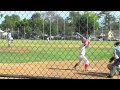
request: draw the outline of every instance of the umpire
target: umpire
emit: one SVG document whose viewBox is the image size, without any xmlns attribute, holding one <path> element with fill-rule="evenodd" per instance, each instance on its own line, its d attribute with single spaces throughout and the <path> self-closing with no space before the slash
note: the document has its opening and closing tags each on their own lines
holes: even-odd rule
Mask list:
<svg viewBox="0 0 120 90">
<path fill-rule="evenodd" d="M 120 67 L 119 69 L 120 61 L 120 42 L 116 41 L 118 42 L 115 42 L 114 46 L 115 46 L 113 49 L 113 57 L 110 58 L 109 63 L 107 66 L 107 67 L 110 71 L 109 75 L 106 77 L 111 78 L 115 75 L 116 71 L 118 71 L 120 75 Z"/>
</svg>

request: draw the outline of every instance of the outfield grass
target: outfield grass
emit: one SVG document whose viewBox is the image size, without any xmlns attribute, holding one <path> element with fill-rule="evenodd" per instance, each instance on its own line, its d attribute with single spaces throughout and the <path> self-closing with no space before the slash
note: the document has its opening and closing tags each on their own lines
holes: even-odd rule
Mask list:
<svg viewBox="0 0 120 90">
<path fill-rule="evenodd" d="M 0 49 L 0 63 L 19 63 L 26 62 L 47 61 L 51 61 L 68 60 L 78 60 L 79 52 L 79 47 L 74 47 L 74 45 L 78 45 L 82 42 L 78 40 L 75 41 L 71 40 L 53 40 L 49 41 L 43 40 L 14 40 L 11 47 L 10 48 L 27 48 L 31 50 L 27 52 L 23 52 L 17 51 L 19 52 L 11 51 L 1 51 Z M 93 47 L 86 49 L 86 55 L 89 60 L 107 60 L 111 57 L 112 53 L 112 48 L 114 44 L 114 41 L 91 41 L 90 45 L 93 46 Z M 7 40 L 0 40 L 0 48 L 9 48 L 6 46 L 7 44 Z M 55 45 L 63 44 L 61 45 L 68 45 L 68 47 L 52 47 L 53 43 Z M 40 44 L 51 45 L 50 47 L 44 46 L 31 46 L 34 45 L 42 45 Z M 69 47 L 69 45 L 73 45 L 73 47 Z M 107 47 L 106 49 L 106 46 L 110 46 L 109 48 Z M 25 44 L 23 45 L 21 47 L 21 44 Z M 98 47 L 94 47 L 94 46 L 98 46 Z M 18 46 L 15 45 L 18 44 Z M 101 48 L 98 48 L 99 46 Z M 26 45 L 27 43 L 27 47 Z M 102 49 L 101 47 L 102 45 Z"/>
</svg>

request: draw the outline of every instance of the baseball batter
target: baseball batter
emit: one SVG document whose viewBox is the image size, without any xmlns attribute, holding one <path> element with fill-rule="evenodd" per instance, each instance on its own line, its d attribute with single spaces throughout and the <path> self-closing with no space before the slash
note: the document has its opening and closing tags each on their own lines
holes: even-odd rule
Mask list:
<svg viewBox="0 0 120 90">
<path fill-rule="evenodd" d="M 79 60 L 75 65 L 73 68 L 76 69 L 76 67 L 80 64 L 83 59 L 85 64 L 84 65 L 84 71 L 86 72 L 88 70 L 89 62 L 85 55 L 86 50 L 85 49 L 89 46 L 90 40 L 89 42 L 86 38 L 82 38 L 82 42 L 80 46 L 80 53 Z"/>
</svg>

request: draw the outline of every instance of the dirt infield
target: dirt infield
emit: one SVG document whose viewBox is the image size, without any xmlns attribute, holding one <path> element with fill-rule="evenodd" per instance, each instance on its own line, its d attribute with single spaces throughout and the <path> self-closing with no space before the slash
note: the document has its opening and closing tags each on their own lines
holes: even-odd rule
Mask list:
<svg viewBox="0 0 120 90">
<path fill-rule="evenodd" d="M 84 73 L 83 70 L 83 63 L 81 63 L 79 67 L 75 70 L 72 68 L 76 62 L 77 61 L 61 61 L 51 62 L 53 61 L 47 62 L 33 62 L 25 63 L 9 64 L 2 64 L 1 62 L 0 66 L 1 70 L 0 68 L 0 73 L 3 74 L 14 74 L 19 75 L 36 76 L 53 77 L 63 78 L 78 79 L 106 79 L 106 77 L 108 73 L 108 68 L 107 70 L 106 66 L 108 62 L 106 61 L 100 60 L 102 61 L 91 61 L 90 64 L 88 73 Z M 114 79 L 116 79 L 120 78 L 119 76 L 114 76 Z"/>
<path fill-rule="evenodd" d="M 12 48 L 14 47 L 10 48 L 11 47 L 7 48 L 0 48 L 0 51 L 4 51 L 13 52 L 27 52 L 32 51 L 32 49 L 22 48 Z"/>
<path fill-rule="evenodd" d="M 33 51 L 33 50 L 29 48 L 30 49 L 23 47 L 25 48 L 21 48 L 17 46 L 32 46 L 36 47 L 34 46 L 48 47 L 60 47 L 58 48 L 63 47 L 67 47 L 71 48 L 74 47 L 78 47 L 79 49 L 79 45 L 77 44 L 68 44 L 70 45 L 66 44 L 51 44 L 53 45 L 49 44 L 11 44 L 11 45 L 9 48 L 7 44 L 0 44 L 0 46 L 7 46 L 3 48 L 0 48 L 0 51 L 4 51 L 13 52 L 28 52 Z M 110 46 L 104 46 L 100 45 L 102 46 L 92 45 L 94 46 L 90 45 L 89 48 L 112 48 L 112 46 L 108 45 Z M 15 47 L 16 46 L 18 47 Z"/>
<path fill-rule="evenodd" d="M 72 47 L 70 48 L 74 47 L 78 47 L 79 49 L 80 45 L 78 44 L 12 44 L 10 45 L 11 47 L 16 46 L 33 46 L 31 47 L 35 46 L 48 47 Z M 112 48 L 114 46 L 112 45 L 98 45 L 100 46 L 96 45 L 91 45 L 88 47 L 93 48 Z M 7 47 L 9 45 L 5 44 L 0 44 L 0 46 L 6 46 Z"/>
</svg>

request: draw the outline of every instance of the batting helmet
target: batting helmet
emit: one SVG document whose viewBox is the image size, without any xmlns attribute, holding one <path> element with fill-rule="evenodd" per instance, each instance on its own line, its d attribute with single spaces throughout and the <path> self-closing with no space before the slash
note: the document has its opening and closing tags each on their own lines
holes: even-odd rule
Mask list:
<svg viewBox="0 0 120 90">
<path fill-rule="evenodd" d="M 87 40 L 86 38 L 82 38 L 82 43 L 84 43 L 85 44 Z"/>
</svg>

